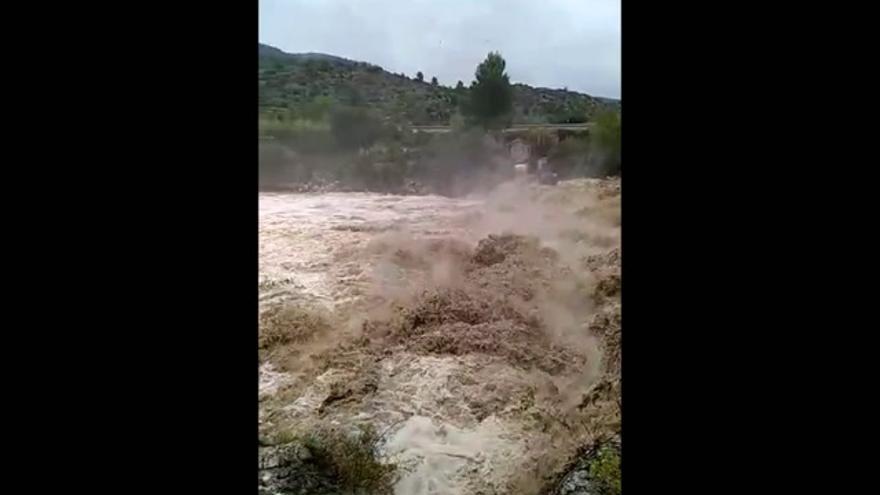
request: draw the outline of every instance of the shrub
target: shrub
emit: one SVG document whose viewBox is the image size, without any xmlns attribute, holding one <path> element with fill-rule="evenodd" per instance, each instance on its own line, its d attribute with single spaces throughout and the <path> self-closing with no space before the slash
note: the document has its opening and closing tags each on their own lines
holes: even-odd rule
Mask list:
<svg viewBox="0 0 880 495">
<path fill-rule="evenodd" d="M 361 428 L 356 435 L 325 424 L 319 424 L 304 432 L 284 431 L 274 434 L 274 440 L 263 444 L 275 451 L 279 458 L 277 464 L 284 467 L 286 472 L 267 476 L 268 485 L 263 489 L 268 492 L 329 494 L 391 494 L 397 477 L 395 464 L 380 463 L 375 448 L 379 438 L 372 427 Z"/>
<path fill-rule="evenodd" d="M 590 474 L 592 479 L 597 486 L 599 495 L 621 495 L 621 480 L 620 457 L 617 451 L 613 447 L 607 446 L 601 449 L 596 457 L 592 462 L 590 466 Z"/>
<path fill-rule="evenodd" d="M 303 105 L 303 108 L 301 114 L 308 119 L 316 121 L 320 121 L 326 118 L 334 104 L 334 100 L 328 96 L 317 96 L 309 102 Z"/>
<path fill-rule="evenodd" d="M 595 117 L 595 124 L 591 134 L 596 153 L 596 164 L 601 175 L 615 175 L 619 173 L 621 168 L 621 133 L 620 114 L 617 112 L 610 111 L 601 113 Z"/>
<path fill-rule="evenodd" d="M 304 443 L 313 456 L 313 462 L 318 468 L 327 473 L 331 479 L 335 479 L 341 489 L 355 491 L 362 490 L 368 493 L 390 493 L 394 479 L 395 465 L 379 463 L 374 448 L 378 437 L 373 429 L 367 428 L 356 438 L 334 429 L 318 430 L 306 436 Z"/>
<path fill-rule="evenodd" d="M 371 146 L 381 135 L 383 130 L 382 122 L 367 109 L 343 106 L 332 110 L 330 121 L 331 130 L 336 141 L 342 148 L 349 149 Z"/>
</svg>

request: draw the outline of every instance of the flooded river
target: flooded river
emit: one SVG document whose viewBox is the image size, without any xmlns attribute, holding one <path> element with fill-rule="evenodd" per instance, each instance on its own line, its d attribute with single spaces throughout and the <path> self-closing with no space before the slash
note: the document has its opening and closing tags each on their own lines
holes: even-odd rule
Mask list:
<svg viewBox="0 0 880 495">
<path fill-rule="evenodd" d="M 261 312 L 292 305 L 331 314 L 331 333 L 288 348 L 288 355 L 274 354 L 260 365 L 261 427 L 297 426 L 320 420 L 343 425 L 366 423 L 383 432 L 382 456 L 398 465 L 401 475 L 394 489 L 400 494 L 507 493 L 514 488 L 528 492 L 529 479 L 544 474 L 593 434 L 590 418 L 567 416 L 584 394 L 594 389 L 603 373 L 602 349 L 588 329 L 589 322 L 605 306 L 577 295 L 596 286 L 601 277 L 584 268 L 584 260 L 613 250 L 620 244 L 619 182 L 577 181 L 555 187 L 508 183 L 487 196 L 455 199 L 433 196 L 398 196 L 367 193 L 292 194 L 262 193 L 259 198 L 259 292 Z M 397 342 L 376 352 L 362 339 L 363 323 L 392 301 L 417 301 L 423 290 L 454 287 L 478 290 L 480 294 L 532 293 L 515 310 L 531 311 L 529 321 L 539 321 L 547 349 L 575 357 L 560 368 L 520 363 L 524 350 L 508 355 L 496 350 L 458 345 L 454 352 Z M 459 249 L 474 249 L 485 237 L 503 232 L 532 236 L 554 255 L 542 265 L 511 261 L 475 269 L 461 267 Z M 326 405 L 342 384 L 359 384 L 369 377 L 368 386 L 349 386 L 355 399 Z M 318 354 L 329 356 L 329 365 L 303 364 Z M 506 332 L 492 320 L 485 328 Z M 475 273 L 486 273 L 487 282 L 473 279 Z"/>
<path fill-rule="evenodd" d="M 478 212 L 483 200 L 453 199 L 436 196 L 398 196 L 369 193 L 285 194 L 260 194 L 260 259 L 260 295 L 262 303 L 274 303 L 281 299 L 300 299 L 332 309 L 357 297 L 369 281 L 371 266 L 367 248 L 371 240 L 394 233 L 401 236 L 424 237 L 456 236 L 469 239 L 476 235 L 464 225 L 469 213 Z"/>
</svg>

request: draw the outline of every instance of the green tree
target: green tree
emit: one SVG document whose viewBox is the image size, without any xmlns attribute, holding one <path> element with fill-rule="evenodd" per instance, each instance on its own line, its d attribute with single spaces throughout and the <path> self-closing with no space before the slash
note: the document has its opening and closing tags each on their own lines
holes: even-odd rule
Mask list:
<svg viewBox="0 0 880 495">
<path fill-rule="evenodd" d="M 596 158 L 598 162 L 600 172 L 609 175 L 619 174 L 621 167 L 621 124 L 620 113 L 613 111 L 605 111 L 595 116 L 594 125 L 591 134 L 593 148 L 597 154 Z"/>
<path fill-rule="evenodd" d="M 420 70 L 416 75 L 416 80 L 420 82 L 422 82 L 424 81 L 424 77 L 422 72 Z"/>
<path fill-rule="evenodd" d="M 462 81 L 460 80 L 459 80 L 456 85 L 455 90 L 460 92 L 464 90 L 464 86 Z"/>
<path fill-rule="evenodd" d="M 432 77 L 431 84 L 433 86 L 438 86 L 438 81 L 436 77 Z"/>
<path fill-rule="evenodd" d="M 509 77 L 505 72 L 506 62 L 498 52 L 490 52 L 487 57 L 477 68 L 475 74 L 475 79 L 470 88 L 470 97 L 465 109 L 467 115 L 476 123 L 487 129 L 506 127 L 510 122 L 512 115 L 512 92 Z"/>
</svg>

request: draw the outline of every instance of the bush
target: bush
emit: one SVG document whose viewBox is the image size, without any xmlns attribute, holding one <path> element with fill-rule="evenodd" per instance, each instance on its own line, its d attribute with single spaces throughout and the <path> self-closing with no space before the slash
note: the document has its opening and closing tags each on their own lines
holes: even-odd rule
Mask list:
<svg viewBox="0 0 880 495">
<path fill-rule="evenodd" d="M 334 100 L 328 96 L 318 96 L 311 101 L 303 105 L 303 108 L 301 114 L 308 119 L 316 121 L 321 121 L 326 118 L 334 104 Z"/>
<path fill-rule="evenodd" d="M 335 479 L 341 489 L 354 491 L 363 490 L 367 493 L 390 493 L 395 476 L 395 465 L 383 464 L 377 460 L 374 445 L 378 438 L 374 430 L 367 428 L 356 439 L 337 430 L 330 429 L 317 431 L 307 436 L 304 443 L 313 455 L 314 464 L 320 469 L 328 474 L 330 479 Z"/>
<path fill-rule="evenodd" d="M 319 425 L 304 433 L 286 432 L 276 435 L 276 439 L 282 447 L 274 447 L 282 458 L 280 463 L 289 467 L 288 475 L 275 480 L 268 491 L 278 492 L 329 494 L 349 493 L 356 494 L 391 494 L 397 477 L 395 465 L 379 462 L 375 447 L 380 437 L 369 427 L 362 428 L 357 436 L 326 425 Z"/>
<path fill-rule="evenodd" d="M 620 457 L 617 451 L 609 445 L 601 449 L 596 457 L 592 462 L 590 466 L 590 475 L 592 479 L 597 486 L 599 495 L 621 495 L 621 480 Z"/>
<path fill-rule="evenodd" d="M 591 134 L 596 153 L 595 161 L 599 172 L 603 175 L 615 175 L 620 173 L 621 165 L 621 132 L 620 113 L 611 111 L 609 112 L 604 112 L 596 116 L 595 120 L 595 124 Z"/>
<path fill-rule="evenodd" d="M 597 115 L 594 121 L 594 125 L 586 139 L 578 134 L 562 135 L 560 143 L 552 148 L 549 157 L 552 167 L 560 176 L 567 177 L 585 176 L 590 177 L 602 177 L 619 174 L 621 169 L 621 141 L 620 118 L 618 112 L 605 112 Z"/>
<path fill-rule="evenodd" d="M 382 122 L 370 112 L 363 108 L 347 107 L 343 106 L 332 110 L 330 121 L 331 131 L 338 144 L 345 149 L 361 148 L 370 146 L 380 137 L 383 131 Z"/>
</svg>

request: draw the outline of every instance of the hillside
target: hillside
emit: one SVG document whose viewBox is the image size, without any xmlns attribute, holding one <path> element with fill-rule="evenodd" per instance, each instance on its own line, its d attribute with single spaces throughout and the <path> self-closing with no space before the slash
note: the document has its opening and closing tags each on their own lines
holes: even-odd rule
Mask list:
<svg viewBox="0 0 880 495">
<path fill-rule="evenodd" d="M 467 89 L 456 89 L 430 83 L 431 74 L 426 74 L 424 83 L 403 74 L 391 73 L 376 65 L 318 53 L 289 54 L 269 45 L 259 44 L 259 102 L 261 115 L 292 114 L 306 118 L 319 114 L 334 102 L 369 106 L 385 116 L 414 124 L 447 124 L 456 112 L 459 101 L 467 95 Z M 514 123 L 544 123 L 583 122 L 602 108 L 619 108 L 620 101 L 594 97 L 581 93 L 559 89 L 537 88 L 522 84 L 513 84 Z"/>
</svg>

